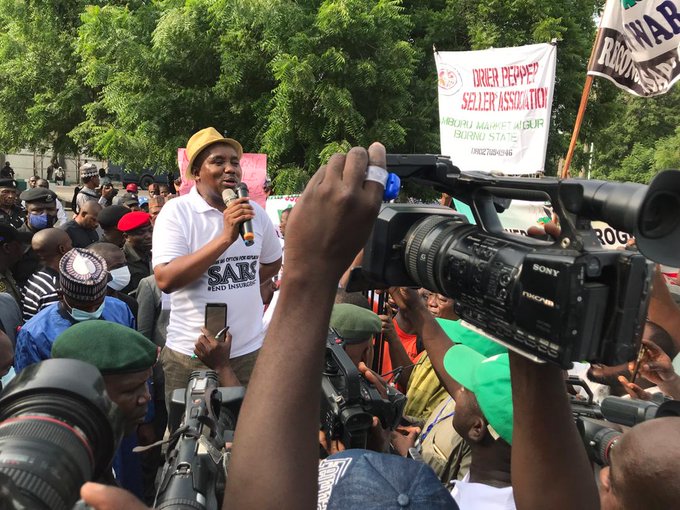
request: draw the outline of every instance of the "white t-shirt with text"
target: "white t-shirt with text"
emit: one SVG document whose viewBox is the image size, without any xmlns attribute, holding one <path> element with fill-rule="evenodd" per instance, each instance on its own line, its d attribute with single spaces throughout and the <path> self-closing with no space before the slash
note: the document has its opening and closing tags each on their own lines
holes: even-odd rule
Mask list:
<svg viewBox="0 0 680 510">
<path fill-rule="evenodd" d="M 199 279 L 171 294 L 171 311 L 167 334 L 166 347 L 186 355 L 192 355 L 196 341 L 204 324 L 204 312 L 206 303 L 226 303 L 229 330 L 232 336 L 231 358 L 241 356 L 261 348 L 264 336 L 262 319 L 263 307 L 260 291 L 259 268 L 261 263 L 272 263 L 281 258 L 281 247 L 273 225 L 263 208 L 251 200 L 255 213 L 253 224 L 255 236 L 254 245 L 247 247 L 240 237 L 217 259 Z M 214 239 L 223 231 L 223 213 L 208 204 L 194 186 L 189 193 L 167 202 L 156 219 L 153 235 L 153 266 L 170 262 L 174 259 L 195 252 Z"/>
</svg>

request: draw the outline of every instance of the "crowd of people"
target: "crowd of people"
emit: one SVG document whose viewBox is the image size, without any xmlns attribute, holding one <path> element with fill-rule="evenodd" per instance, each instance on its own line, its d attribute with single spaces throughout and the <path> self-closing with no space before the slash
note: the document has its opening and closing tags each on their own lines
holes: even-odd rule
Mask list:
<svg viewBox="0 0 680 510">
<path fill-rule="evenodd" d="M 659 417 L 624 431 L 611 453 L 610 465 L 594 470 L 572 416 L 572 400 L 561 368 L 548 364 L 537 364 L 484 337 L 456 315 L 452 298 L 423 289 L 393 288 L 370 296 L 344 291 L 347 273 L 368 237 L 381 202 L 384 184 L 365 177 L 368 166 L 385 169 L 385 149 L 378 143 L 334 156 L 312 177 L 295 208 L 283 210 L 279 225 L 274 225 L 262 207 L 244 197 L 224 203 L 223 192 L 241 183 L 241 143 L 207 127 L 188 139 L 186 179 L 194 183 L 189 192 L 175 198 L 165 189 L 151 189 L 145 211 L 133 187 L 116 199 L 115 187 L 91 165 L 81 167 L 82 187 L 74 198 L 72 219 L 67 220 L 57 195 L 39 182 L 19 195 L 12 175 L 0 180 L 0 367 L 3 386 L 29 366 L 50 358 L 82 359 L 100 369 L 108 394 L 125 416 L 125 434 L 108 477 L 82 486 L 81 497 L 96 509 L 141 509 L 153 504 L 162 457 L 160 447 L 136 455 L 132 448 L 160 441 L 167 429 L 167 407 L 173 390 L 184 388 L 193 370 L 214 369 L 222 386 L 245 386 L 247 390 L 232 443 L 224 508 L 380 508 L 541 509 L 545 508 L 666 509 L 679 505 L 680 417 Z M 330 325 L 360 374 L 384 396 L 387 390 L 404 393 L 406 401 L 400 425 L 391 429 L 374 416 L 365 450 L 352 450 L 319 422 L 322 365 Z M 654 282 L 637 381 L 631 375 L 632 365 L 574 367 L 598 395 L 628 395 L 635 399 L 680 400 L 680 381 L 672 362 L 680 350 L 680 312 L 658 272 Z M 226 304 L 225 328 L 220 331 L 205 329 L 206 304 Z M 252 246 L 243 241 L 241 228 L 249 221 L 256 236 Z"/>
</svg>

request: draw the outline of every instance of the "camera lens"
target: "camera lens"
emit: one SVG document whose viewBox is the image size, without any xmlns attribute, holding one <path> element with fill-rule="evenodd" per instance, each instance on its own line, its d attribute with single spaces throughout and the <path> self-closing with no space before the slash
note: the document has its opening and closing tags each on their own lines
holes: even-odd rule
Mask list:
<svg viewBox="0 0 680 510">
<path fill-rule="evenodd" d="M 594 436 L 591 444 L 596 456 L 596 461 L 601 465 L 609 465 L 610 461 L 610 455 L 612 447 L 616 444 L 622 433 L 616 430 L 607 428 L 602 428 Z"/>
<path fill-rule="evenodd" d="M 101 477 L 109 467 L 122 433 L 122 420 L 117 407 L 106 397 L 103 379 L 95 367 L 77 360 L 56 359 L 29 366 L 13 380 L 0 397 L 0 472 L 10 478 L 22 495 L 32 503 L 31 509 L 69 510 L 78 499 L 80 488 L 84 482 Z"/>
<path fill-rule="evenodd" d="M 576 422 L 577 427 L 585 445 L 589 456 L 592 461 L 602 466 L 608 465 L 612 448 L 623 433 L 608 427 L 606 422 L 599 420 L 586 417 L 580 417 Z"/>
<path fill-rule="evenodd" d="M 470 225 L 463 219 L 459 217 L 443 216 L 429 216 L 413 224 L 406 236 L 406 268 L 410 277 L 427 289 L 434 290 L 445 295 L 450 295 L 450 290 L 445 288 L 443 282 L 447 280 L 445 276 L 449 271 L 449 266 L 446 259 L 446 255 L 449 245 L 467 232 L 475 229 L 475 225 Z M 460 235 L 453 235 L 459 231 Z"/>
<path fill-rule="evenodd" d="M 644 204 L 640 219 L 639 229 L 641 234 L 651 239 L 655 239 L 662 238 L 672 232 L 677 228 L 680 221 L 678 214 L 669 214 L 669 211 L 680 211 L 680 200 L 677 195 L 662 191 L 661 190 L 647 199 Z"/>
</svg>

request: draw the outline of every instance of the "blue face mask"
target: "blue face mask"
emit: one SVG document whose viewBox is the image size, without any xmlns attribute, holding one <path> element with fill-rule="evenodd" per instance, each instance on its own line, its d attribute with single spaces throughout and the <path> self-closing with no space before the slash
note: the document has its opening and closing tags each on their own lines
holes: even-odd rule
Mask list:
<svg viewBox="0 0 680 510">
<path fill-rule="evenodd" d="M 100 318 L 103 312 L 104 308 L 105 302 L 102 302 L 98 309 L 92 312 L 85 311 L 75 308 L 71 308 L 70 313 L 71 316 L 75 321 L 80 322 L 90 320 L 95 320 Z"/>
<path fill-rule="evenodd" d="M 36 230 L 40 230 L 51 227 L 53 224 L 53 218 L 46 213 L 44 211 L 43 213 L 37 214 L 31 213 L 28 218 L 29 220 L 29 224 L 32 228 Z"/>
</svg>

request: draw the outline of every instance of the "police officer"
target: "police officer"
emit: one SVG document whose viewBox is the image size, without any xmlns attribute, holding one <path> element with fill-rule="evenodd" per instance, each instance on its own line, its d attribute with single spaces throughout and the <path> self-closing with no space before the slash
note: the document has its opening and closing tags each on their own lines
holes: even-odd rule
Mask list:
<svg viewBox="0 0 680 510">
<path fill-rule="evenodd" d="M 57 207 L 56 203 L 57 197 L 56 193 L 48 189 L 40 187 L 28 189 L 21 193 L 20 198 L 25 202 L 26 212 L 25 220 L 18 230 L 32 234 L 40 230 L 53 227 L 57 220 Z M 38 270 L 41 264 L 37 255 L 33 250 L 29 248 L 22 258 L 16 265 L 14 269 L 14 275 L 17 282 L 22 287 L 31 275 Z"/>
<path fill-rule="evenodd" d="M 4 223 L 9 224 L 18 229 L 24 224 L 25 212 L 22 208 L 17 205 L 17 184 L 15 180 L 11 178 L 0 179 L 0 223 Z"/>
<path fill-rule="evenodd" d="M 20 198 L 25 203 L 26 211 L 25 224 L 19 229 L 35 233 L 40 230 L 53 227 L 57 221 L 57 197 L 56 193 L 46 188 L 40 187 L 28 189 L 21 193 Z"/>
</svg>

